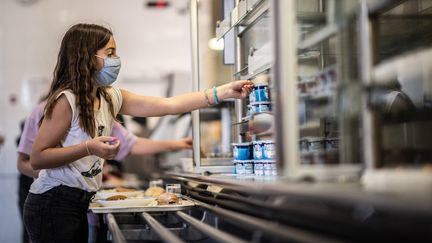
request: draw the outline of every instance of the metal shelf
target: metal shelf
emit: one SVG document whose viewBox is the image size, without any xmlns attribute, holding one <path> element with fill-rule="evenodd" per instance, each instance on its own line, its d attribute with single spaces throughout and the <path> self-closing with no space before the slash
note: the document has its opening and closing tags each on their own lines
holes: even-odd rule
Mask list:
<svg viewBox="0 0 432 243">
<path fill-rule="evenodd" d="M 315 32 L 314 32 L 309 36 L 305 39 L 299 42 L 298 47 L 299 51 L 301 52 L 309 49 L 323 41 L 337 34 L 339 29 L 339 27 L 335 24 L 329 24 Z"/>
<path fill-rule="evenodd" d="M 238 19 L 235 23 L 231 23 L 231 25 L 227 30 L 223 32 L 224 33 L 216 38 L 220 39 L 223 38 L 226 34 L 236 27 L 249 25 L 252 24 L 260 18 L 264 13 L 268 12 L 269 8 L 269 4 L 268 0 L 260 0 L 253 6 L 249 9 L 247 10 L 245 14 Z"/>
<path fill-rule="evenodd" d="M 369 9 L 369 15 L 376 15 L 387 11 L 393 8 L 402 3 L 406 2 L 408 0 L 366 0 L 366 3 Z"/>
</svg>

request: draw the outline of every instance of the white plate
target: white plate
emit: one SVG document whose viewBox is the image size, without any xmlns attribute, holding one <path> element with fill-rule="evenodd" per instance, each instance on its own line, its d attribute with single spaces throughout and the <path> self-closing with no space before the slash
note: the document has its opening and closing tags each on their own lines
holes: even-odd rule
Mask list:
<svg viewBox="0 0 432 243">
<path fill-rule="evenodd" d="M 95 195 L 95 196 L 94 200 L 103 199 L 105 199 L 112 196 L 119 195 L 123 195 L 129 198 L 132 197 L 139 197 L 144 195 L 144 191 L 141 190 L 124 192 L 116 192 L 115 189 L 111 189 L 113 190 L 104 190 L 98 191 Z"/>
<path fill-rule="evenodd" d="M 129 198 L 122 200 L 111 200 L 113 201 L 105 200 L 97 200 L 96 202 L 102 206 L 103 207 L 113 207 L 117 208 L 122 207 L 140 207 L 147 206 L 153 203 L 153 202 L 157 202 L 155 197 L 143 197 L 141 198 Z"/>
</svg>

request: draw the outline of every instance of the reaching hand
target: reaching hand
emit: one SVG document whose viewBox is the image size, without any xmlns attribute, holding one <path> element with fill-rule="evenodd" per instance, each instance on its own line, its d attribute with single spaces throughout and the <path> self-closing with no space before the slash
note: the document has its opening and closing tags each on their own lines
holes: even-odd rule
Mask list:
<svg viewBox="0 0 432 243">
<path fill-rule="evenodd" d="M 92 155 L 95 155 L 104 159 L 114 159 L 118 152 L 120 147 L 120 142 L 116 137 L 101 136 L 88 141 L 87 144 L 89 151 Z"/>
<path fill-rule="evenodd" d="M 220 94 L 222 99 L 229 98 L 233 98 L 242 99 L 247 97 L 253 89 L 254 85 L 251 81 L 247 80 L 237 80 L 239 81 L 234 81 L 227 84 L 223 85 L 218 88 L 218 95 Z M 219 94 L 219 88 L 221 92 Z"/>
<path fill-rule="evenodd" d="M 186 137 L 188 138 L 184 138 L 177 140 L 173 141 L 173 149 L 174 151 L 178 150 L 187 149 L 192 149 L 192 138 L 190 137 Z"/>
</svg>

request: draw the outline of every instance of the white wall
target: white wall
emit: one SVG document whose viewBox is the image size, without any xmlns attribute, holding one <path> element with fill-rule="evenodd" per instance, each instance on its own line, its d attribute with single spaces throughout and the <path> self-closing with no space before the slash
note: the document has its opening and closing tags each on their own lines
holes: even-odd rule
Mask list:
<svg viewBox="0 0 432 243">
<path fill-rule="evenodd" d="M 30 5 L 20 4 L 25 0 L 0 0 L 0 131 L 6 135 L 6 144 L 0 151 L 0 189 L 2 193 L 0 200 L 0 242 L 19 242 L 20 227 L 16 205 L 16 180 L 17 176 L 16 165 L 16 149 L 14 141 L 19 131 L 18 122 L 24 118 L 31 107 L 31 103 L 35 102 L 48 86 L 55 63 L 60 41 L 66 30 L 73 24 L 80 22 L 106 23 L 112 28 L 117 43 L 118 53 L 122 59 L 122 68 L 119 80 L 138 80 L 144 77 L 153 80 L 160 80 L 161 76 L 170 71 L 189 74 L 190 68 L 189 18 L 188 16 L 188 0 L 175 0 L 171 1 L 172 6 L 165 10 L 151 10 L 144 8 L 145 0 L 40 0 Z M 139 92 L 149 95 L 155 94 L 154 84 L 147 89 L 144 82 Z M 17 105 L 11 105 L 8 98 L 14 94 L 18 97 Z M 183 87 L 192 86 L 186 80 Z"/>
</svg>

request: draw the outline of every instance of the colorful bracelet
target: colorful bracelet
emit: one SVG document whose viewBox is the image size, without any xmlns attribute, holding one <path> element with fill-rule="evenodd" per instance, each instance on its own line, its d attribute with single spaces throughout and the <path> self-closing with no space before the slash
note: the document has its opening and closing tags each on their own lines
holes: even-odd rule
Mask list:
<svg viewBox="0 0 432 243">
<path fill-rule="evenodd" d="M 205 89 L 204 92 L 205 97 L 207 102 L 207 106 L 210 107 L 212 104 L 210 102 L 207 92 L 208 89 Z"/>
<path fill-rule="evenodd" d="M 213 89 L 214 101 L 215 105 L 219 104 L 219 99 L 217 95 L 216 85 L 215 87 L 214 85 Z"/>
</svg>

